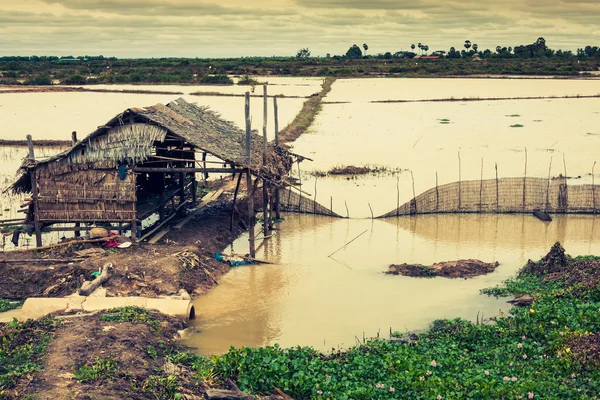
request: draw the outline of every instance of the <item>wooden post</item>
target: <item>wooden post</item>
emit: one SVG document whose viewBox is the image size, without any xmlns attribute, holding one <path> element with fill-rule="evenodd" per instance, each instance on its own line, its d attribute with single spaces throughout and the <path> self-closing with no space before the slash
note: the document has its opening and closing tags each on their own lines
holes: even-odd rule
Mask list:
<svg viewBox="0 0 600 400">
<path fill-rule="evenodd" d="M 274 118 L 275 140 L 275 146 L 279 148 L 279 139 L 278 116 L 278 110 L 277 97 L 274 97 Z M 280 192 L 279 188 L 276 188 L 275 197 L 275 202 L 274 207 L 276 215 L 276 219 L 279 220 L 281 219 L 280 208 Z"/>
<path fill-rule="evenodd" d="M 397 175 L 397 201 L 396 216 L 398 216 L 399 215 L 400 199 L 399 180 L 399 175 Z"/>
<path fill-rule="evenodd" d="M 206 169 L 207 167 L 206 159 L 207 157 L 207 153 L 203 151 L 202 156 L 203 168 Z M 206 181 L 208 180 L 209 176 L 208 172 L 204 172 L 204 183 L 206 186 Z"/>
<path fill-rule="evenodd" d="M 498 171 L 498 167 L 496 162 L 495 165 L 496 183 L 496 208 L 497 214 L 499 211 L 499 188 Z"/>
<path fill-rule="evenodd" d="M 415 184 L 413 172 L 411 169 L 412 188 L 413 190 L 413 198 L 414 210 L 414 214 L 416 214 L 418 212 L 417 208 L 416 195 L 415 188 Z"/>
<path fill-rule="evenodd" d="M 595 160 L 592 169 L 592 194 L 593 200 L 592 198 L 593 206 L 593 213 L 595 216 L 596 212 L 596 207 L 595 188 L 595 184 L 594 171 L 596 163 L 596 161 Z"/>
<path fill-rule="evenodd" d="M 33 208 L 34 220 L 34 227 L 36 238 L 36 247 L 41 247 L 43 244 L 41 230 L 41 224 L 39 220 L 38 205 L 38 195 L 37 178 L 37 174 L 35 166 L 29 170 L 30 174 L 32 193 Z M 32 164 L 35 160 L 35 155 L 32 137 L 29 133 L 26 137 L 28 148 L 29 153 L 28 157 Z"/>
<path fill-rule="evenodd" d="M 230 231 L 233 231 L 233 224 L 234 214 L 236 207 L 237 198 L 240 186 L 243 173 L 239 173 L 237 182 L 236 187 L 234 192 L 234 196 L 233 200 L 232 209 L 230 220 Z"/>
<path fill-rule="evenodd" d="M 438 180 L 438 173 L 436 170 L 436 212 L 439 211 L 439 197 Z"/>
<path fill-rule="evenodd" d="M 330 196 L 330 211 L 333 216 L 333 203 L 332 196 Z"/>
<path fill-rule="evenodd" d="M 77 133 L 78 132 L 74 131 L 72 133 L 72 144 L 75 145 L 76 145 L 78 141 L 77 137 Z M 80 237 L 81 235 L 81 234 L 80 230 L 76 229 L 75 229 L 74 234 L 75 237 Z M 73 225 L 76 227 L 74 228 L 79 228 L 81 226 L 80 222 L 77 222 Z"/>
<path fill-rule="evenodd" d="M 249 241 L 249 253 L 251 257 L 255 257 L 255 241 L 254 226 L 255 222 L 254 207 L 254 194 L 250 168 L 251 164 L 251 133 L 250 110 L 250 96 L 249 92 L 245 92 L 245 111 L 246 133 L 246 149 L 247 163 L 248 167 L 246 171 L 247 178 L 248 204 L 248 219 Z"/>
<path fill-rule="evenodd" d="M 565 204 L 565 208 L 564 212 L 567 212 L 568 210 L 568 189 L 567 172 L 565 156 L 564 152 L 563 155 L 564 175 L 565 193 L 566 199 Z"/>
<path fill-rule="evenodd" d="M 315 186 L 314 191 L 313 208 L 313 214 L 316 214 L 317 198 L 317 184 L 318 178 L 319 177 L 315 176 Z"/>
<path fill-rule="evenodd" d="M 345 206 L 347 213 L 347 218 L 349 218 L 349 212 L 346 200 L 345 202 Z"/>
<path fill-rule="evenodd" d="M 549 206 L 549 191 L 551 179 L 551 171 L 552 159 L 552 155 L 549 163 L 548 178 L 547 184 L 546 199 L 545 210 L 547 213 Z"/>
<path fill-rule="evenodd" d="M 300 166 L 300 162 L 299 160 L 297 164 L 298 166 L 299 184 L 299 188 L 302 189 L 302 183 Z M 300 212 L 301 210 L 301 208 L 302 193 L 301 191 L 300 190 L 299 195 L 298 208 Z"/>
<path fill-rule="evenodd" d="M 268 150 L 267 143 L 268 145 L 267 136 L 267 119 L 268 115 L 267 107 L 268 109 L 267 100 L 267 86 L 265 83 L 263 86 L 263 166 L 267 166 L 267 154 Z M 269 232 L 269 221 L 270 223 L 269 207 L 268 184 L 266 180 L 263 179 L 263 220 L 264 218 L 263 231 L 264 237 L 267 237 Z"/>
<path fill-rule="evenodd" d="M 479 209 L 479 213 L 483 212 L 482 211 L 482 198 L 483 180 L 483 157 L 481 160 L 481 164 L 480 183 L 480 196 Z"/>
<path fill-rule="evenodd" d="M 73 145 L 77 144 L 78 142 L 77 136 L 77 132 L 75 131 L 73 131 L 72 134 L 72 139 Z"/>
<path fill-rule="evenodd" d="M 523 195 L 522 206 L 524 212 L 526 208 L 526 192 L 527 166 L 527 149 L 525 146 L 525 166 L 523 184 Z"/>
<path fill-rule="evenodd" d="M 458 192 L 458 211 L 460 211 L 461 205 L 461 164 L 460 151 L 458 151 L 459 170 Z"/>
<path fill-rule="evenodd" d="M 279 138 L 278 119 L 278 110 L 277 97 L 273 97 L 274 103 L 274 117 L 275 137 L 275 144 L 278 148 L 279 146 Z"/>
</svg>

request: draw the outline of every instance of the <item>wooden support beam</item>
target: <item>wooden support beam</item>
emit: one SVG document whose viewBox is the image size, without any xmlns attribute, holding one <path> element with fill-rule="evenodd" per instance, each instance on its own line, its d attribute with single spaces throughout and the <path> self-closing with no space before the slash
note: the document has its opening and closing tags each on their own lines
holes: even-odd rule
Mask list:
<svg viewBox="0 0 600 400">
<path fill-rule="evenodd" d="M 246 171 L 247 178 L 248 204 L 248 218 L 249 240 L 249 253 L 251 257 L 255 257 L 255 241 L 254 226 L 255 222 L 254 207 L 254 202 L 251 172 L 249 168 Z M 251 132 L 250 109 L 250 96 L 249 92 L 245 92 L 245 110 L 246 144 L 246 155 L 248 165 L 251 165 Z"/>
<path fill-rule="evenodd" d="M 136 167 L 131 170 L 134 172 L 157 172 L 170 173 L 168 172 L 176 173 L 180 172 L 185 173 L 201 173 L 205 172 L 218 173 L 226 173 L 230 174 L 244 172 L 246 169 L 236 168 L 192 168 L 186 167 L 182 168 L 154 167 Z"/>
<path fill-rule="evenodd" d="M 267 144 L 267 125 L 268 109 L 267 96 L 267 86 L 265 83 L 263 86 L 263 105 L 264 109 L 263 118 L 263 166 L 267 166 L 267 155 L 268 151 Z M 269 214 L 269 206 L 268 185 L 267 181 L 263 180 L 263 221 L 264 219 L 263 228 L 263 233 L 266 238 L 268 236 L 270 215 Z"/>
</svg>

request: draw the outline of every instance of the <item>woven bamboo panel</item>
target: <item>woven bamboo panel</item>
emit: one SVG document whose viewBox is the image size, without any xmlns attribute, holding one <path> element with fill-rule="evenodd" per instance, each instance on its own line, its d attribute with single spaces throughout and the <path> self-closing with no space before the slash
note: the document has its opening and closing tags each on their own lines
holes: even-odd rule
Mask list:
<svg viewBox="0 0 600 400">
<path fill-rule="evenodd" d="M 563 177 L 550 179 L 536 178 L 508 178 L 471 181 L 455 182 L 430 189 L 396 209 L 381 216 L 386 217 L 405 215 L 436 213 L 469 213 L 473 212 L 490 213 L 502 213 L 531 212 L 536 209 L 546 211 L 550 213 L 595 213 L 599 211 L 598 194 L 600 190 L 600 185 L 569 185 Z"/>
<path fill-rule="evenodd" d="M 341 217 L 341 216 L 311 199 L 305 196 L 302 196 L 297 193 L 292 191 L 291 189 L 280 189 L 279 198 L 280 196 L 280 210 L 287 212 L 305 213 L 336 217 Z"/>
</svg>

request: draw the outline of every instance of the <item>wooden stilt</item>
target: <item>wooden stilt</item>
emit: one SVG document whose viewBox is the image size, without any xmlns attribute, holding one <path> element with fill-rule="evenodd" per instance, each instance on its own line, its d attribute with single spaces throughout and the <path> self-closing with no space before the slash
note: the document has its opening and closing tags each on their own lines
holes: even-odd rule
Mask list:
<svg viewBox="0 0 600 400">
<path fill-rule="evenodd" d="M 238 173 L 238 178 L 236 186 L 234 193 L 231 216 L 230 219 L 230 231 L 233 231 L 233 227 L 234 213 L 237 207 L 236 206 L 237 198 L 239 191 L 240 186 L 242 177 L 243 175 L 241 172 L 239 175 Z"/>
<path fill-rule="evenodd" d="M 495 165 L 496 183 L 496 211 L 498 214 L 499 210 L 499 186 L 498 171 L 498 167 L 496 162 Z"/>
<path fill-rule="evenodd" d="M 545 209 L 546 213 L 548 210 L 550 205 L 549 202 L 549 191 L 551 179 L 551 173 L 552 159 L 552 155 L 550 160 L 549 167 L 548 178 L 547 185 L 546 198 Z"/>
<path fill-rule="evenodd" d="M 246 171 L 247 179 L 248 203 L 248 219 L 249 241 L 249 253 L 251 257 L 255 257 L 255 231 L 254 227 L 255 223 L 254 206 L 254 193 L 250 168 L 251 162 L 251 132 L 250 109 L 250 92 L 245 92 L 245 111 L 246 133 L 246 155 L 248 167 Z"/>
<path fill-rule="evenodd" d="M 523 194 L 522 207 L 525 212 L 526 206 L 526 189 L 527 169 L 527 148 L 525 148 L 525 165 L 523 183 Z"/>
<path fill-rule="evenodd" d="M 267 142 L 267 119 L 268 115 L 267 108 L 267 86 L 265 83 L 263 86 L 263 166 L 266 166 L 267 162 Z M 267 237 L 269 233 L 269 223 L 270 217 L 269 212 L 268 185 L 267 181 L 263 180 L 263 221 L 264 219 L 263 227 L 263 231 L 264 237 Z"/>
<path fill-rule="evenodd" d="M 30 169 L 30 175 L 32 191 L 33 216 L 34 220 L 34 227 L 36 239 L 36 247 L 41 247 L 43 244 L 41 228 L 41 224 L 39 220 L 38 205 L 38 196 L 37 177 L 37 173 L 35 167 Z M 28 157 L 31 162 L 35 161 L 35 156 L 32 137 L 31 135 L 27 135 L 26 138 L 28 146 L 29 153 Z"/>
<path fill-rule="evenodd" d="M 593 212 L 594 216 L 596 213 L 596 203 L 595 188 L 595 184 L 594 171 L 596 163 L 596 161 L 595 160 L 592 169 L 592 194 Z"/>
<path fill-rule="evenodd" d="M 202 156 L 203 168 L 206 169 L 207 167 L 206 159 L 207 157 L 207 153 L 203 151 Z M 208 180 L 209 176 L 208 172 L 204 172 L 204 183 L 206 186 L 206 181 Z"/>
</svg>

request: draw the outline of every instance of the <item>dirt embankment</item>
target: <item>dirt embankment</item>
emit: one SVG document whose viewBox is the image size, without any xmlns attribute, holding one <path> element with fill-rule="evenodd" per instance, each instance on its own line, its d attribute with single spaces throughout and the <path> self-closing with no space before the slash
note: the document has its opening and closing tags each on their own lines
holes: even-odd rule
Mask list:
<svg viewBox="0 0 600 400">
<path fill-rule="evenodd" d="M 229 212 L 225 207 L 217 206 L 206 211 L 212 215 L 203 214 L 190 222 L 181 231 L 172 231 L 158 244 L 153 245 L 141 243 L 126 249 L 103 249 L 100 244 L 76 244 L 40 252 L 8 252 L 0 257 L 0 298 L 21 299 L 32 297 L 62 297 L 76 291 L 79 285 L 79 278 L 82 274 L 89 279 L 90 273 L 97 271 L 106 263 L 111 262 L 114 267 L 114 273 L 104 286 L 108 291 L 108 296 L 132 296 L 155 297 L 176 293 L 181 289 L 185 289 L 191 294 L 202 294 L 215 285 L 215 281 L 229 269 L 228 264 L 219 262 L 214 259 L 215 252 L 220 251 L 237 237 L 243 230 L 234 222 L 233 232 L 229 230 Z M 100 249 L 89 258 L 80 258 L 77 253 L 82 250 L 91 248 Z M 184 250 L 195 255 L 198 261 L 194 263 L 185 262 L 184 257 L 179 257 Z M 41 259 L 64 260 L 60 261 L 40 262 Z"/>
<path fill-rule="evenodd" d="M 493 272 L 498 266 L 499 262 L 487 263 L 479 260 L 471 259 L 463 260 L 441 262 L 429 266 L 418 264 L 401 264 L 397 265 L 391 264 L 386 274 L 407 276 L 412 277 L 432 277 L 439 276 L 449 278 L 468 278 Z"/>
</svg>

